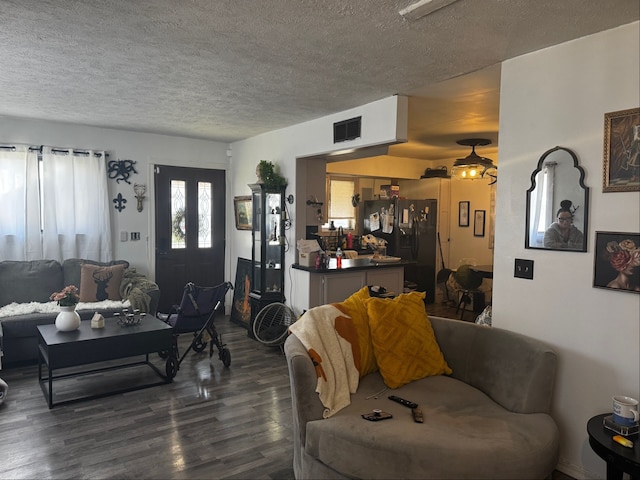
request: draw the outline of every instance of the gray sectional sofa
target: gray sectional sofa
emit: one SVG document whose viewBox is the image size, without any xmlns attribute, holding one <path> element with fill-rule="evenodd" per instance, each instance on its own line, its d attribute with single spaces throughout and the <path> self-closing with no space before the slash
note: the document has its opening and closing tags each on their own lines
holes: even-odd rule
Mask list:
<svg viewBox="0 0 640 480">
<path fill-rule="evenodd" d="M 125 270 L 119 290 L 123 298 L 129 299 L 133 308 L 138 308 L 150 314 L 155 314 L 160 294 L 157 285 L 129 268 L 129 263 L 122 260 L 105 263 L 81 259 L 68 259 L 61 263 L 53 260 L 19 261 L 0 261 L 0 308 L 13 303 L 23 304 L 31 302 L 48 303 L 52 293 L 61 291 L 67 285 L 81 286 L 81 269 L 83 264 L 102 266 L 109 266 L 124 264 Z M 37 361 L 37 325 L 54 324 L 57 313 L 28 313 L 9 316 L 0 316 L 0 345 L 1 361 L 3 367 Z M 83 320 L 90 319 L 96 311 L 108 317 L 122 308 L 113 307 L 108 309 L 87 308 L 78 312 Z"/>
<path fill-rule="evenodd" d="M 556 424 L 549 414 L 556 369 L 556 355 L 541 342 L 506 330 L 436 317 L 429 317 L 439 345 L 453 374 L 431 376 L 382 393 L 385 386 L 379 372 L 370 373 L 361 379 L 350 405 L 329 418 L 323 419 L 323 406 L 316 392 L 317 374 L 314 364 L 301 341 L 293 334 L 288 337 L 284 347 L 289 369 L 292 393 L 294 436 L 294 472 L 297 479 L 356 479 L 394 478 L 445 479 L 548 479 L 558 462 L 559 434 Z M 395 395 L 420 404 L 425 423 L 414 423 L 410 409 L 388 399 L 388 395 Z M 391 413 L 392 419 L 376 422 L 365 421 L 361 416 L 375 408 Z"/>
</svg>

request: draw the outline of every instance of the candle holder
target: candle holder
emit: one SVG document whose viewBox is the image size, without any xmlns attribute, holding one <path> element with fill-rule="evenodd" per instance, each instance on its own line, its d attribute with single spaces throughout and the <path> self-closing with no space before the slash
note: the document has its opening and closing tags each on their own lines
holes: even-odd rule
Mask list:
<svg viewBox="0 0 640 480">
<path fill-rule="evenodd" d="M 117 312 L 113 314 L 116 318 L 118 324 L 122 327 L 126 327 L 140 324 L 146 313 L 140 313 L 141 310 L 135 309 L 131 312 L 128 308 L 124 308 L 119 313 Z"/>
</svg>

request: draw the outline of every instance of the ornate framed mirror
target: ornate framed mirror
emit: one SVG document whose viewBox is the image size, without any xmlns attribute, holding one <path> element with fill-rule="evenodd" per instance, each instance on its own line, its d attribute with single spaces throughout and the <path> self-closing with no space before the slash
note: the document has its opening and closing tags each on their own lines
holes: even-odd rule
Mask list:
<svg viewBox="0 0 640 480">
<path fill-rule="evenodd" d="M 545 152 L 538 161 L 537 167 L 531 175 L 531 185 L 526 194 L 526 219 L 525 248 L 534 249 L 586 252 L 587 248 L 589 201 L 589 188 L 584 185 L 585 172 L 579 164 L 577 156 L 572 150 L 558 146 Z"/>
</svg>

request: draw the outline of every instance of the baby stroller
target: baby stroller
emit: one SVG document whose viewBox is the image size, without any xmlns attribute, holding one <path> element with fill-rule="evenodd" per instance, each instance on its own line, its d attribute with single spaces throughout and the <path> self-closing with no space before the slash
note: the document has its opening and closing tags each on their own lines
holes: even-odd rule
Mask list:
<svg viewBox="0 0 640 480">
<path fill-rule="evenodd" d="M 213 356 L 213 345 L 217 346 L 219 359 L 223 362 L 225 367 L 229 367 L 231 362 L 230 352 L 222 342 L 222 336 L 218 334 L 214 325 L 214 318 L 228 291 L 234 288 L 229 281 L 213 287 L 202 287 L 190 282 L 185 285 L 180 305 L 174 305 L 170 314 L 157 314 L 159 318 L 171 326 L 173 330 L 173 355 L 169 355 L 169 352 L 161 352 L 161 356 L 165 358 L 169 357 L 167 361 L 166 372 L 169 378 L 175 377 L 181 363 L 191 349 L 200 353 L 206 348 L 208 341 L 210 346 L 209 356 Z M 178 336 L 183 333 L 193 332 L 193 340 L 185 352 L 180 357 L 178 349 Z"/>
</svg>

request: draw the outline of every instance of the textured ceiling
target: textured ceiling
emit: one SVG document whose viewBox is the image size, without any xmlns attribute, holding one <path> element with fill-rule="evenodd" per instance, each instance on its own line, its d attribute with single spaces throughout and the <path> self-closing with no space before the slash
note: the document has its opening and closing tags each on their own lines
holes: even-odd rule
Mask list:
<svg viewBox="0 0 640 480">
<path fill-rule="evenodd" d="M 460 0 L 416 21 L 406 21 L 398 12 L 414 0 L 84 0 L 0 0 L 0 115 L 32 118 L 225 141 L 234 141 L 323 116 L 400 93 L 418 96 L 411 103 L 411 142 L 406 151 L 428 159 L 427 146 L 454 142 L 465 129 L 497 136 L 499 68 L 461 79 L 455 78 L 528 52 L 638 20 L 640 7 L 638 0 Z"/>
</svg>

